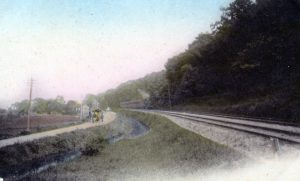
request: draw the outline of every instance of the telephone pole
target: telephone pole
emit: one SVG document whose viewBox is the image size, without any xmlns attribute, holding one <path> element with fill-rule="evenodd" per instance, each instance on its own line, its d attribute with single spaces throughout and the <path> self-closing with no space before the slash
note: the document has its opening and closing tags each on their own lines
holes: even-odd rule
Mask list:
<svg viewBox="0 0 300 181">
<path fill-rule="evenodd" d="M 28 107 L 27 122 L 27 130 L 29 133 L 30 129 L 30 112 L 31 106 L 32 94 L 33 80 L 31 77 L 30 82 L 30 87 L 29 100 Z"/>
<path fill-rule="evenodd" d="M 80 121 L 84 120 L 83 119 L 83 101 L 81 101 L 80 110 Z"/>
</svg>

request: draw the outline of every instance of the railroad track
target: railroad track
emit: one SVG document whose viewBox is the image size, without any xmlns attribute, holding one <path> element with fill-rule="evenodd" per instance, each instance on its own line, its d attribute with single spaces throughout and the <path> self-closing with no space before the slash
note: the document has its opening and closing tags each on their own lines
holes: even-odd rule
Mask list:
<svg viewBox="0 0 300 181">
<path fill-rule="evenodd" d="M 286 141 L 295 143 L 300 144 L 300 129 L 299 125 L 288 124 L 279 122 L 268 121 L 264 121 L 254 120 L 247 118 L 248 119 L 239 118 L 228 116 L 199 114 L 184 113 L 180 112 L 168 111 L 149 111 L 152 112 L 159 113 L 159 114 L 172 116 L 186 119 L 191 120 L 196 122 L 200 122 L 209 124 L 223 127 L 237 130 L 251 133 L 267 137 L 276 138 Z"/>
<path fill-rule="evenodd" d="M 281 120 L 275 120 L 271 118 L 266 118 L 262 117 L 262 118 L 244 117 L 228 115 L 215 114 L 207 113 L 203 112 L 205 113 L 198 113 L 200 114 L 212 116 L 219 117 L 227 118 L 240 119 L 246 121 L 262 122 L 267 123 L 283 125 L 289 126 L 300 127 L 300 124 L 293 123 L 289 122 L 285 122 Z"/>
</svg>

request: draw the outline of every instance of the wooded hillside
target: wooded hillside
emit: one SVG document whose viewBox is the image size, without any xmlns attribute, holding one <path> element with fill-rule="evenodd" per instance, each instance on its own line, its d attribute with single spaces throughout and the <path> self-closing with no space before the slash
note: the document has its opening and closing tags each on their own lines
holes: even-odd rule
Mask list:
<svg viewBox="0 0 300 181">
<path fill-rule="evenodd" d="M 111 90 L 100 96 L 106 103 L 116 107 L 120 101 L 139 99 L 138 89 L 149 91 L 152 104 L 157 107 L 165 107 L 168 103 L 168 89 L 169 87 L 173 106 L 191 104 L 202 104 L 207 102 L 209 107 L 216 107 L 212 111 L 267 117 L 274 117 L 296 121 L 300 115 L 300 18 L 300 2 L 296 0 L 258 0 L 254 2 L 250 0 L 236 0 L 225 8 L 221 8 L 223 13 L 219 21 L 212 24 L 210 33 L 202 33 L 189 45 L 187 50 L 169 59 L 165 65 L 166 71 L 150 75 L 138 80 L 120 85 L 117 89 Z"/>
</svg>

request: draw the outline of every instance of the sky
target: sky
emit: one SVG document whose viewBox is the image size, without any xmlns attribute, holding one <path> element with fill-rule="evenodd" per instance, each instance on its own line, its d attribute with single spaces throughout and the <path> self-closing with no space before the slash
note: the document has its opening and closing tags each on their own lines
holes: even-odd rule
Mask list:
<svg viewBox="0 0 300 181">
<path fill-rule="evenodd" d="M 29 98 L 29 79 L 34 79 L 33 97 L 54 98 L 58 95 L 62 95 L 67 100 L 82 100 L 87 93 L 97 94 L 113 88 L 126 81 L 142 77 L 149 73 L 162 70 L 167 60 L 178 53 L 183 52 L 200 32 L 210 32 L 210 24 L 218 20 L 221 14 L 220 7 L 226 7 L 232 0 L 83 0 L 0 0 L 0 107 L 6 108 L 17 101 Z"/>
</svg>

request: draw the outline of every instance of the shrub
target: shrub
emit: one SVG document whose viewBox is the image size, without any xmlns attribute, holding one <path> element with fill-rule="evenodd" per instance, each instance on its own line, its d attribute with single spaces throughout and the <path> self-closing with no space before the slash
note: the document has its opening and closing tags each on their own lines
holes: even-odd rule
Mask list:
<svg viewBox="0 0 300 181">
<path fill-rule="evenodd" d="M 96 138 L 93 134 L 93 136 L 90 136 L 87 140 L 85 145 L 82 151 L 83 156 L 84 155 L 91 156 L 98 154 L 101 150 L 102 149 L 104 148 L 104 143 L 105 145 L 106 141 L 103 137 L 99 136 L 96 136 Z"/>
</svg>

